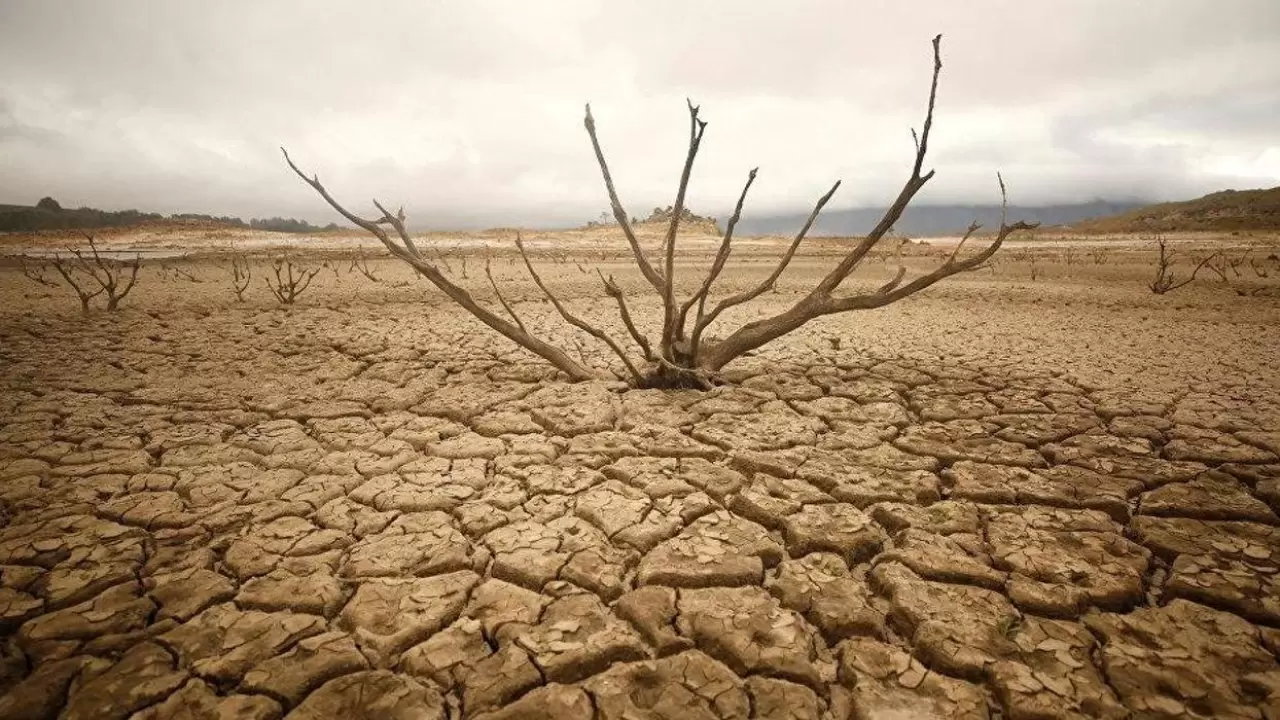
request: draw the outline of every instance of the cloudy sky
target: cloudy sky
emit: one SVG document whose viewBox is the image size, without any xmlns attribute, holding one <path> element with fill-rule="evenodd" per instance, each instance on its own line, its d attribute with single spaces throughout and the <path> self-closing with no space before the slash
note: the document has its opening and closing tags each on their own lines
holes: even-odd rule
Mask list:
<svg viewBox="0 0 1280 720">
<path fill-rule="evenodd" d="M 280 144 L 354 210 L 372 212 L 370 197 L 405 208 L 418 228 L 579 223 L 599 215 L 607 200 L 582 122 L 583 104 L 590 101 L 623 201 L 634 215 L 671 202 L 687 139 L 686 96 L 699 103 L 709 124 L 689 195 L 694 210 L 726 216 L 750 167 L 761 167 L 747 212 L 769 215 L 805 209 L 837 178 L 845 182 L 830 208 L 885 205 L 910 169 L 910 128 L 921 123 L 931 64 L 929 38 L 942 32 L 944 64 L 931 158 L 938 175 L 918 200 L 923 203 L 989 203 L 998 199 L 993 174 L 1002 170 L 1017 204 L 1132 198 L 1183 199 L 1219 189 L 1280 186 L 1280 3 L 1275 0 L 920 0 L 656 1 L 450 2 L 3 0 L 0 4 L 0 203 L 31 204 L 46 194 L 72 206 L 338 219 L 282 164 Z"/>
</svg>

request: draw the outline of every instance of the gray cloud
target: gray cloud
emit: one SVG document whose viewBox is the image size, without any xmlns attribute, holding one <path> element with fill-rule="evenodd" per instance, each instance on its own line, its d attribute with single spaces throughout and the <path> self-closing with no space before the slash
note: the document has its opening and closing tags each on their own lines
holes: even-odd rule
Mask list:
<svg viewBox="0 0 1280 720">
<path fill-rule="evenodd" d="M 670 203 L 685 144 L 684 97 L 692 97 L 710 122 L 690 194 L 694 209 L 726 215 L 750 166 L 762 167 L 747 212 L 778 213 L 804 209 L 838 177 L 845 180 L 832 208 L 883 204 L 902 183 L 911 151 L 909 128 L 920 123 L 930 68 L 928 38 L 943 32 L 944 67 L 931 162 L 939 172 L 920 202 L 990 202 L 997 198 L 994 171 L 1002 170 L 1017 203 L 1064 202 L 1104 197 L 1180 198 L 1218 189 L 1280 185 L 1280 90 L 1280 6 L 1272 0 L 1138 2 L 1091 0 L 1049 4 L 1001 0 L 892 2 L 518 2 L 346 3 L 320 1 L 183 3 L 10 0 L 0 10 L 0 202 L 31 202 L 48 193 L 65 204 L 245 215 L 294 215 L 327 222 L 335 217 L 285 169 L 276 147 L 282 144 L 356 210 L 370 210 L 370 196 L 405 206 L 418 225 L 436 227 L 574 223 L 596 216 L 607 203 L 581 122 L 583 102 L 590 101 L 621 192 L 633 215 Z"/>
</svg>

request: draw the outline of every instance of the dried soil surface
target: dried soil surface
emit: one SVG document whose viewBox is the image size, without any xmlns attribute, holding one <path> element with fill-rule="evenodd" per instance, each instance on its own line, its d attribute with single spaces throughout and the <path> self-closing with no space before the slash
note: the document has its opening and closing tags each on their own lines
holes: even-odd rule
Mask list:
<svg viewBox="0 0 1280 720">
<path fill-rule="evenodd" d="M 1141 287 L 1150 258 L 1131 253 L 1112 262 L 1065 261 L 1060 247 L 1040 257 L 1034 283 L 1025 256 L 949 282 L 886 309 L 823 319 L 727 368 L 727 385 L 708 392 L 633 390 L 614 380 L 573 384 L 456 310 L 390 260 L 371 260 L 375 283 L 331 255 L 293 255 L 324 270 L 295 307 L 275 306 L 256 276 L 243 304 L 235 302 L 220 258 L 174 260 L 196 283 L 150 261 L 121 311 L 80 317 L 73 297 L 0 270 L 0 718 L 566 718 L 1280 718 L 1280 319 L 1274 274 L 1249 286 L 1202 282 L 1161 298 Z M 618 274 L 640 319 L 656 319 L 656 305 L 619 257 L 573 247 L 539 266 L 573 309 L 618 331 L 592 270 Z M 573 348 L 572 339 L 507 254 L 492 269 L 526 324 Z M 727 319 L 738 323 L 793 300 L 830 261 L 820 253 L 800 258 L 775 291 Z M 763 249 L 725 277 L 720 293 L 749 287 L 769 269 Z M 455 252 L 453 273 L 489 300 L 481 255 L 471 255 L 466 277 Z M 893 266 L 873 261 L 854 281 L 883 283 Z M 582 352 L 600 365 L 610 357 L 586 343 Z M 938 259 L 922 251 L 910 260 L 917 269 Z"/>
</svg>

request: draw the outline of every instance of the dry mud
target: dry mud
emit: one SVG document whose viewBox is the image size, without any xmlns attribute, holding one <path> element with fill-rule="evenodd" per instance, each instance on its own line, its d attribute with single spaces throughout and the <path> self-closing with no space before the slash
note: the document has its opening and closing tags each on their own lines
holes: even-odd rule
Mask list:
<svg viewBox="0 0 1280 720">
<path fill-rule="evenodd" d="M 73 298 L 2 270 L 0 324 L 0 717 L 43 718 L 957 718 L 1280 718 L 1280 390 L 1277 298 L 1204 283 L 1158 298 L 1141 287 L 1141 265 L 1064 266 L 1048 257 L 1035 283 L 1013 262 L 952 281 L 886 309 L 825 319 L 730 366 L 727 385 L 706 393 L 627 390 L 621 382 L 563 383 L 550 368 L 457 312 L 390 262 L 376 265 L 382 284 L 327 269 L 294 308 L 273 306 L 257 279 L 244 304 L 234 303 L 222 268 L 209 260 L 188 263 L 199 283 L 180 282 L 149 265 L 121 312 L 80 318 Z M 542 265 L 576 311 L 606 321 L 586 256 Z M 567 339 L 509 257 L 496 266 L 526 322 Z M 814 280 L 822 258 L 806 258 L 738 322 L 779 307 Z M 652 318 L 655 308 L 633 281 L 634 312 Z M 744 287 L 765 271 L 762 263 L 725 280 Z M 473 261 L 468 285 L 487 286 Z"/>
</svg>

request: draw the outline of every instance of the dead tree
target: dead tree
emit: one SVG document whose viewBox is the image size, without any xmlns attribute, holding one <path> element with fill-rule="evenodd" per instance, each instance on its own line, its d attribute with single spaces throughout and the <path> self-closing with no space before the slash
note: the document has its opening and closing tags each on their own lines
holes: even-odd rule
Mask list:
<svg viewBox="0 0 1280 720">
<path fill-rule="evenodd" d="M 232 277 L 232 286 L 238 302 L 244 302 L 243 294 L 247 289 L 250 283 L 251 277 L 251 269 L 250 264 L 247 258 L 241 255 L 234 255 L 231 259 L 229 270 Z"/>
<path fill-rule="evenodd" d="M 104 292 L 105 288 L 99 285 L 94 291 L 89 283 L 90 278 L 79 272 L 80 268 L 74 262 L 64 258 L 54 257 L 50 262 L 65 282 L 76 294 L 81 304 L 82 314 L 89 314 L 91 309 L 90 304 L 91 300 Z"/>
<path fill-rule="evenodd" d="M 321 268 L 308 269 L 294 264 L 291 260 L 284 258 L 276 258 L 272 266 L 274 279 L 270 277 L 264 278 L 264 282 L 273 295 L 280 304 L 293 305 L 296 300 L 310 285 L 315 276 L 320 272 Z"/>
<path fill-rule="evenodd" d="M 1189 284 L 1195 280 L 1200 270 L 1206 266 L 1216 255 L 1216 253 L 1210 255 L 1199 261 L 1189 277 L 1181 280 L 1175 279 L 1172 270 L 1174 259 L 1176 252 L 1167 248 L 1167 243 L 1164 237 L 1157 237 L 1158 254 L 1155 278 L 1148 285 L 1152 292 L 1161 295 Z"/>
<path fill-rule="evenodd" d="M 615 219 L 645 282 L 662 302 L 661 334 L 650 340 L 631 320 L 626 294 L 611 278 L 601 277 L 605 292 L 617 304 L 619 315 L 644 364 L 637 364 L 618 341 L 569 310 L 542 281 L 529 260 L 518 233 L 516 244 L 535 283 L 565 321 L 597 339 L 619 357 L 634 385 L 645 387 L 708 387 L 726 364 L 823 316 L 882 307 L 925 289 L 945 278 L 980 267 L 1001 247 L 1008 235 L 1037 225 L 1021 222 L 1009 223 L 1004 212 L 999 230 L 985 248 L 964 258 L 960 251 L 981 226 L 975 222 L 937 268 L 905 282 L 906 266 L 900 265 L 893 279 L 874 289 L 840 291 L 843 285 L 896 223 L 916 195 L 935 174 L 925 168 L 941 67 L 940 35 L 933 39 L 933 73 L 921 132 L 912 131 L 916 153 L 909 177 L 876 226 L 850 249 L 814 287 L 782 311 L 742 325 L 716 340 L 709 331 L 727 311 L 753 300 L 775 287 L 821 212 L 840 186 L 838 180 L 819 200 L 766 279 L 754 286 L 711 302 L 711 291 L 733 252 L 733 235 L 757 170 L 750 170 L 709 271 L 688 297 L 677 296 L 676 243 L 690 177 L 707 125 L 692 102 L 688 102 L 689 124 L 688 147 L 666 231 L 656 258 L 643 249 L 619 197 L 587 105 L 584 121 Z M 303 172 L 282 148 L 287 165 L 337 212 L 378 239 L 392 255 L 410 265 L 451 299 L 490 328 L 546 360 L 576 381 L 597 377 L 597 371 L 537 336 L 521 323 L 511 321 L 482 304 L 467 290 L 451 280 L 418 247 L 401 220 L 375 199 L 379 217 L 368 219 L 357 216 L 336 200 L 318 179 Z M 1003 205 L 1007 209 L 1004 182 L 997 174 Z"/>
<path fill-rule="evenodd" d="M 124 299 L 135 286 L 141 262 L 140 254 L 131 261 L 121 261 L 102 257 L 98 251 L 94 238 L 86 233 L 92 257 L 88 258 L 80 251 L 75 249 L 71 250 L 81 268 L 85 272 L 100 286 L 107 296 L 106 310 L 114 311 L 118 308 L 119 302 Z M 127 281 L 125 277 L 126 271 L 128 275 Z"/>
<path fill-rule="evenodd" d="M 122 261 L 104 257 L 99 253 L 94 237 L 86 234 L 90 249 L 88 256 L 78 249 L 68 248 L 68 256 L 56 256 L 50 259 L 49 263 L 80 300 L 82 312 L 86 314 L 90 312 L 92 299 L 105 293 L 107 297 L 107 310 L 114 311 L 135 286 L 141 262 L 140 255 L 129 261 Z M 29 266 L 24 259 L 22 263 L 24 276 L 47 286 L 56 287 L 57 283 L 46 278 L 43 266 Z"/>
</svg>

